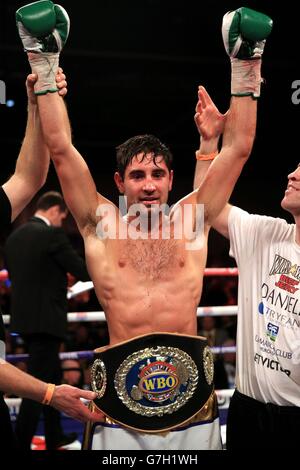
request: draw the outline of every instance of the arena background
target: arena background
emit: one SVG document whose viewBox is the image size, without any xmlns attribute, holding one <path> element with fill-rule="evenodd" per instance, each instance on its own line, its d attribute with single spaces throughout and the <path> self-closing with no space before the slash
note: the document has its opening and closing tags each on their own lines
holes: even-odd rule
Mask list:
<svg viewBox="0 0 300 470">
<path fill-rule="evenodd" d="M 74 135 L 74 142 L 86 159 L 96 181 L 98 189 L 110 198 L 117 198 L 117 193 L 111 180 L 115 168 L 114 147 L 132 135 L 143 133 L 153 133 L 170 146 L 174 154 L 175 186 L 171 196 L 172 203 L 190 190 L 194 166 L 194 152 L 198 145 L 198 136 L 193 120 L 198 84 L 204 84 L 222 111 L 228 107 L 230 88 L 230 70 L 229 61 L 224 51 L 220 29 L 222 14 L 241 5 L 240 1 L 183 2 L 178 0 L 133 0 L 126 2 L 119 0 L 85 0 L 84 4 L 68 0 L 60 0 L 72 19 L 70 36 L 61 58 L 61 64 L 67 73 L 69 93 L 67 99 Z M 298 46 L 298 19 L 296 13 L 275 5 L 271 0 L 249 1 L 245 5 L 259 9 L 270 15 L 274 21 L 274 29 L 265 49 L 263 71 L 266 82 L 260 99 L 257 137 L 252 155 L 239 181 L 232 200 L 248 210 L 283 216 L 279 204 L 286 182 L 286 176 L 298 161 L 298 137 L 300 106 L 292 103 L 292 82 L 300 78 Z M 0 106 L 1 128 L 1 163 L 0 176 L 2 182 L 12 172 L 24 130 L 26 103 L 23 82 L 29 69 L 15 26 L 14 11 L 26 1 L 0 0 L 0 79 L 6 82 L 7 98 L 15 101 L 15 107 Z M 47 187 L 58 185 L 55 176 L 51 171 Z"/>
</svg>

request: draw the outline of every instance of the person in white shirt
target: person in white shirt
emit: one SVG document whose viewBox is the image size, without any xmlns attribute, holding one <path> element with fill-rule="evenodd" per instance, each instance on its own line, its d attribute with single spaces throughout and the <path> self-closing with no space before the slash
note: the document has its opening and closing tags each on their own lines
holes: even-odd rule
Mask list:
<svg viewBox="0 0 300 470">
<path fill-rule="evenodd" d="M 288 183 L 281 204 L 282 208 L 292 214 L 295 223 L 291 224 L 282 219 L 248 213 L 240 208 L 227 204 L 219 215 L 213 222 L 213 228 L 230 240 L 230 255 L 235 258 L 239 270 L 236 387 L 229 409 L 227 427 L 227 449 L 236 449 L 246 447 L 256 448 L 269 446 L 292 447 L 298 445 L 298 431 L 300 423 L 300 293 L 300 164 L 288 176 Z M 199 101 L 196 108 L 195 122 L 201 135 L 200 154 L 209 154 L 215 151 L 227 116 L 220 113 L 204 88 L 199 87 Z M 194 184 L 198 188 L 212 161 L 197 161 Z"/>
</svg>

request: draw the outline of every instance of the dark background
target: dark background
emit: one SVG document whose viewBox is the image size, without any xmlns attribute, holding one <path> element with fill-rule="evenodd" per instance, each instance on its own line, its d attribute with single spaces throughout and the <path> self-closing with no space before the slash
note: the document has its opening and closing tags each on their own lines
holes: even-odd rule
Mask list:
<svg viewBox="0 0 300 470">
<path fill-rule="evenodd" d="M 88 163 L 100 192 L 115 200 L 117 195 L 112 178 L 115 167 L 115 146 L 134 135 L 144 133 L 153 133 L 169 146 L 174 154 L 175 186 L 170 199 L 171 204 L 191 190 L 194 165 L 194 153 L 198 146 L 199 139 L 193 120 L 198 85 L 203 84 L 222 111 L 227 109 L 230 97 L 230 64 L 222 44 L 221 29 L 222 16 L 226 11 L 240 7 L 240 2 L 211 0 L 204 2 L 169 0 L 109 0 L 80 2 L 61 0 L 60 4 L 66 8 L 71 18 L 70 36 L 61 57 L 61 63 L 68 77 L 68 94 L 67 101 L 76 145 Z M 300 79 L 299 60 L 299 16 L 293 3 L 293 10 L 274 5 L 274 0 L 249 1 L 243 5 L 268 13 L 274 19 L 274 29 L 267 43 L 263 59 L 263 75 L 266 81 L 259 104 L 257 136 L 252 155 L 241 176 L 231 201 L 250 211 L 292 219 L 279 208 L 288 175 L 300 161 L 298 153 L 298 137 L 300 130 L 300 106 L 292 103 L 292 81 Z M 12 109 L 0 105 L 1 133 L 1 183 L 12 173 L 24 131 L 26 116 L 26 104 L 24 81 L 29 69 L 15 26 L 15 10 L 24 5 L 25 1 L 0 0 L 0 78 L 7 84 L 7 98 L 15 100 L 16 104 Z M 45 189 L 59 188 L 52 169 Z"/>
</svg>

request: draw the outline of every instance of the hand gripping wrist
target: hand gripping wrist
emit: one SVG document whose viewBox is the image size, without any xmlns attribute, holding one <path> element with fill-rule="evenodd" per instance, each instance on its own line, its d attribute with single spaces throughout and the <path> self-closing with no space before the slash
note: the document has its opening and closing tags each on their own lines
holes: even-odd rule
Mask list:
<svg viewBox="0 0 300 470">
<path fill-rule="evenodd" d="M 56 74 L 58 69 L 59 63 L 59 53 L 42 53 L 32 54 L 32 52 L 29 56 L 29 62 L 32 69 L 32 73 L 37 74 L 38 79 L 34 87 L 34 91 L 36 95 L 41 95 L 45 94 L 49 92 L 53 93 L 58 91 L 56 83 Z"/>
</svg>

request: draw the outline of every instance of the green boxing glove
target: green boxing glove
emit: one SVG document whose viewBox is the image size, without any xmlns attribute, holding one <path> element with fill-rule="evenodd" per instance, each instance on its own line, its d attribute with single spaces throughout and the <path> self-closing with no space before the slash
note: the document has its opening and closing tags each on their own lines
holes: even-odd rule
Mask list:
<svg viewBox="0 0 300 470">
<path fill-rule="evenodd" d="M 58 91 L 56 84 L 55 77 L 59 63 L 59 54 L 63 47 L 68 37 L 70 26 L 70 21 L 67 12 L 60 5 L 56 5 L 49 0 L 42 0 L 26 5 L 17 10 L 16 14 L 17 28 L 25 50 L 28 54 L 32 72 L 38 74 L 38 80 L 35 86 L 35 95 L 44 94 Z"/>
<path fill-rule="evenodd" d="M 231 93 L 235 96 L 247 96 L 252 95 L 254 99 L 260 97 L 260 88 L 262 80 L 260 71 L 261 67 L 261 57 L 263 53 L 266 39 L 272 31 L 273 21 L 266 15 L 247 8 L 243 7 L 237 10 L 226 13 L 223 18 L 222 33 L 224 45 L 227 53 L 231 57 L 232 70 Z"/>
</svg>

